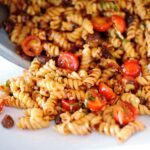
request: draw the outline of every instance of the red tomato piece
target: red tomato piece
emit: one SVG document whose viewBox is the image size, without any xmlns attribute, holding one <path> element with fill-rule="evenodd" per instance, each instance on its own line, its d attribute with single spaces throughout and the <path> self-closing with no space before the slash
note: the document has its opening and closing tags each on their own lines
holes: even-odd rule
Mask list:
<svg viewBox="0 0 150 150">
<path fill-rule="evenodd" d="M 95 17 L 92 19 L 92 23 L 93 27 L 96 31 L 103 32 L 108 31 L 112 25 L 112 22 L 110 18 L 108 17 Z"/>
<path fill-rule="evenodd" d="M 124 89 L 125 88 L 127 84 L 133 84 L 134 85 L 134 89 L 133 92 L 136 93 L 139 88 L 139 86 L 138 82 L 135 80 L 136 79 L 130 76 L 126 76 L 122 77 L 119 81 L 122 85 Z"/>
<path fill-rule="evenodd" d="M 104 83 L 100 83 L 99 86 L 99 93 L 103 95 L 106 99 L 112 103 L 112 101 L 110 101 L 116 98 L 116 95 L 111 88 Z"/>
<path fill-rule="evenodd" d="M 23 50 L 24 53 L 28 56 L 33 57 L 37 56 L 42 52 L 42 48 L 41 41 L 37 36 L 31 35 L 29 36 L 28 36 L 22 41 L 21 46 Z"/>
<path fill-rule="evenodd" d="M 95 90 L 91 90 L 87 92 L 86 95 L 85 102 L 84 102 L 86 107 L 92 111 L 100 111 L 104 109 L 107 103 L 106 99 L 105 99 L 99 95 L 100 94 L 94 91 Z"/>
<path fill-rule="evenodd" d="M 129 123 L 130 122 L 134 121 L 136 117 L 137 113 L 137 112 L 136 108 L 131 105 L 130 103 L 123 101 L 121 101 L 118 106 L 118 107 L 115 108 L 113 113 L 115 121 L 121 125 L 125 125 Z"/>
<path fill-rule="evenodd" d="M 121 67 L 122 72 L 124 76 L 129 76 L 136 77 L 140 75 L 141 69 L 140 65 L 138 60 L 130 59 L 132 60 L 127 60 Z"/>
<path fill-rule="evenodd" d="M 58 66 L 65 69 L 69 69 L 73 71 L 77 71 L 79 66 L 79 61 L 77 56 L 69 52 L 68 53 L 66 52 L 67 53 L 62 53 L 59 55 L 58 62 Z"/>
<path fill-rule="evenodd" d="M 67 100 L 63 99 L 62 102 L 62 108 L 63 108 L 67 111 L 71 111 L 69 112 L 75 111 L 79 109 L 79 102 L 78 104 L 76 100 Z"/>
<path fill-rule="evenodd" d="M 4 104 L 4 100 L 2 99 L 0 99 L 0 114 L 2 112 Z"/>
<path fill-rule="evenodd" d="M 112 17 L 112 21 L 114 24 L 117 30 L 121 32 L 119 33 L 121 33 L 125 32 L 126 28 L 126 24 L 125 20 L 122 16 L 114 15 Z"/>
</svg>

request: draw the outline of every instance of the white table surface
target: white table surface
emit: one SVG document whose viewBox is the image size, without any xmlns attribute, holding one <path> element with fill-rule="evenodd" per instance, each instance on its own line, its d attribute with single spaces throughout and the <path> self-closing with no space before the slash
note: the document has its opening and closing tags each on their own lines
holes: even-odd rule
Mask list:
<svg viewBox="0 0 150 150">
<path fill-rule="evenodd" d="M 138 117 L 138 119 L 143 121 L 146 126 L 146 128 L 144 131 L 137 134 L 132 137 L 126 142 L 122 144 L 118 143 L 115 138 L 110 137 L 103 135 L 99 135 L 98 133 L 94 133 L 90 135 L 86 136 L 71 136 L 73 135 L 65 136 L 61 135 L 56 132 L 52 129 L 53 123 L 52 123 L 50 128 L 33 131 L 24 130 L 20 130 L 16 128 L 16 126 L 12 129 L 5 129 L 0 125 L 0 150 L 103 150 L 108 150 L 114 149 L 112 150 L 117 150 L 119 149 L 124 150 L 129 149 L 127 150 L 134 149 L 138 150 L 145 149 L 150 149 L 150 119 L 147 115 L 146 117 Z M 22 74 L 21 73 L 23 69 L 9 62 L 0 56 L 0 84 L 5 82 L 7 79 L 17 75 Z M 2 114 L 0 114 L 0 122 L 5 114 L 9 114 L 13 117 L 15 121 L 18 121 L 18 117 L 19 117 L 23 114 L 21 109 L 19 110 L 11 108 L 4 108 L 4 110 Z"/>
</svg>

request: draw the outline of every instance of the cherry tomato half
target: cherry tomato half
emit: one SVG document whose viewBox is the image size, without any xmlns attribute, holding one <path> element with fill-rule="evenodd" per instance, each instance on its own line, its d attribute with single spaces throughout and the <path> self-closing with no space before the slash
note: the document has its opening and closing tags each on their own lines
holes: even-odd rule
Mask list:
<svg viewBox="0 0 150 150">
<path fill-rule="evenodd" d="M 123 33 L 126 29 L 126 24 L 125 20 L 122 16 L 114 15 L 112 17 L 112 21 L 114 24 L 117 30 L 121 32 L 119 33 Z"/>
<path fill-rule="evenodd" d="M 98 93 L 93 90 L 91 90 L 86 93 L 86 97 L 84 102 L 86 107 L 92 111 L 100 111 L 104 109 L 107 103 L 107 102 L 105 98 L 100 96 L 99 93 Z"/>
<path fill-rule="evenodd" d="M 112 100 L 116 98 L 116 95 L 111 88 L 104 83 L 100 83 L 99 86 L 99 93 L 103 95 L 108 101 L 108 104 L 110 101 L 110 103 L 114 102 Z"/>
<path fill-rule="evenodd" d="M 103 32 L 108 31 L 112 24 L 112 22 L 110 18 L 108 17 L 95 17 L 92 19 L 92 23 L 93 27 L 96 31 Z"/>
<path fill-rule="evenodd" d="M 136 108 L 131 105 L 130 103 L 123 101 L 121 101 L 118 106 L 118 107 L 115 108 L 113 112 L 114 117 L 115 121 L 121 125 L 125 125 L 132 121 L 134 121 L 136 117 L 137 112 Z"/>
<path fill-rule="evenodd" d="M 121 67 L 122 72 L 124 76 L 129 76 L 136 77 L 140 75 L 141 69 L 139 62 L 136 60 L 133 59 L 129 60 L 125 61 L 125 62 Z"/>
<path fill-rule="evenodd" d="M 125 88 L 127 84 L 132 84 L 134 86 L 134 90 L 131 90 L 135 93 L 136 93 L 139 87 L 139 85 L 137 81 L 135 80 L 136 79 L 130 76 L 124 76 L 118 81 L 122 84 L 123 88 Z"/>
<path fill-rule="evenodd" d="M 79 66 L 79 61 L 77 56 L 69 52 L 70 53 L 65 52 L 67 53 L 62 53 L 59 55 L 58 62 L 58 66 L 65 69 L 69 69 L 75 71 L 77 71 Z"/>
<path fill-rule="evenodd" d="M 62 108 L 63 108 L 67 111 L 71 111 L 69 112 L 75 111 L 79 109 L 79 103 L 75 100 L 67 100 L 63 99 L 62 102 Z"/>
<path fill-rule="evenodd" d="M 29 56 L 32 57 L 37 56 L 42 52 L 42 48 L 41 41 L 37 36 L 31 35 L 29 36 L 28 36 L 22 41 L 21 45 L 24 53 Z"/>
</svg>

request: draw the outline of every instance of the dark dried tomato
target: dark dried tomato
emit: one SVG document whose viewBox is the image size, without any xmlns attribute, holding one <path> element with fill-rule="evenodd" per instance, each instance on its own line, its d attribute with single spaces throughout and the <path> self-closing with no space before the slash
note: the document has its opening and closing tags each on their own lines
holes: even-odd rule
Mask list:
<svg viewBox="0 0 150 150">
<path fill-rule="evenodd" d="M 14 121 L 10 115 L 5 115 L 1 123 L 3 124 L 1 125 L 5 128 L 12 128 L 14 125 Z"/>
</svg>

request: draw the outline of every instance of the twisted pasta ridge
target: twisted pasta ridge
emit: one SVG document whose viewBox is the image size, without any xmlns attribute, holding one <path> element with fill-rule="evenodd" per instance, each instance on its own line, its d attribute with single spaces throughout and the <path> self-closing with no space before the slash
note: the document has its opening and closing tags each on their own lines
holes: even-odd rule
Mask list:
<svg viewBox="0 0 150 150">
<path fill-rule="evenodd" d="M 88 33 L 93 34 L 94 33 L 93 26 L 91 22 L 91 21 L 86 18 L 83 20 L 82 26 L 84 30 L 85 29 Z"/>
<path fill-rule="evenodd" d="M 43 46 L 44 49 L 50 57 L 57 57 L 59 54 L 59 47 L 51 43 L 45 43 Z"/>
<path fill-rule="evenodd" d="M 71 45 L 66 39 L 64 36 L 65 35 L 63 35 L 58 32 L 52 30 L 48 38 L 50 40 L 52 40 L 62 48 L 65 50 L 70 50 L 71 46 Z"/>
<path fill-rule="evenodd" d="M 94 2 L 96 1 L 87 1 L 86 3 L 85 10 L 86 8 L 86 13 L 91 15 L 96 16 L 98 13 L 98 5 L 100 5 Z"/>
<path fill-rule="evenodd" d="M 135 122 L 131 122 L 120 130 L 120 131 L 117 135 L 118 140 L 122 141 L 120 142 L 126 141 L 129 137 L 138 132 L 144 130 L 145 127 L 144 126 L 141 122 L 137 121 L 133 121 Z"/>
<path fill-rule="evenodd" d="M 118 59 L 120 59 L 124 53 L 125 52 L 121 49 L 118 49 L 118 50 L 111 52 L 112 56 Z"/>
<path fill-rule="evenodd" d="M 49 115 L 56 115 L 57 114 L 57 110 L 56 112 L 55 108 L 58 101 L 56 98 L 50 98 L 52 97 L 48 98 L 46 102 L 44 103 L 42 109 L 43 107 L 44 114 Z"/>
<path fill-rule="evenodd" d="M 83 21 L 83 19 L 81 15 L 79 14 L 71 14 L 66 17 L 66 18 L 68 22 L 72 22 L 78 24 L 78 25 L 82 25 Z"/>
<path fill-rule="evenodd" d="M 70 133 L 76 135 L 86 135 L 91 133 L 91 129 L 89 125 L 89 123 L 79 124 L 81 125 L 79 125 L 74 122 L 70 123 L 68 123 L 67 126 Z"/>
<path fill-rule="evenodd" d="M 150 85 L 150 76 L 138 76 L 136 79 L 139 84 L 143 86 L 148 85 Z"/>
<path fill-rule="evenodd" d="M 55 61 L 51 59 L 44 65 L 44 66 L 39 69 L 36 75 L 38 77 L 44 77 L 46 73 L 47 75 L 49 73 L 57 70 L 57 68 L 55 64 Z"/>
<path fill-rule="evenodd" d="M 36 14 L 40 13 L 40 7 L 38 5 L 32 4 L 31 5 L 27 7 L 27 9 L 26 13 L 32 16 L 36 15 Z"/>
<path fill-rule="evenodd" d="M 11 34 L 11 37 L 10 38 L 12 42 L 17 43 L 19 44 L 18 39 L 20 34 L 23 27 L 22 24 L 18 23 L 19 24 L 16 24 Z"/>
<path fill-rule="evenodd" d="M 76 99 L 82 102 L 84 100 L 85 96 L 85 91 L 81 90 L 67 90 L 66 93 L 66 97 L 69 99 Z"/>
<path fill-rule="evenodd" d="M 111 124 L 115 124 L 115 121 L 113 115 L 113 111 L 115 108 L 115 106 L 110 106 L 108 107 L 103 111 L 102 118 L 104 122 Z"/>
<path fill-rule="evenodd" d="M 98 7 L 100 11 L 106 11 L 111 10 L 109 11 L 114 10 L 118 10 L 119 8 L 117 4 L 113 2 L 101 2 L 103 3 L 99 3 L 101 4 L 97 6 L 100 6 Z"/>
<path fill-rule="evenodd" d="M 41 68 L 41 63 L 37 60 L 39 59 L 34 59 L 31 63 L 31 64 L 29 68 L 29 71 L 34 77 L 40 68 Z"/>
<path fill-rule="evenodd" d="M 90 62 L 92 61 L 92 58 L 90 49 L 88 45 L 84 45 L 84 48 L 82 52 L 82 57 L 81 62 L 80 69 L 88 70 Z"/>
<path fill-rule="evenodd" d="M 16 99 L 12 96 L 8 96 L 4 98 L 5 104 L 6 106 L 11 107 L 19 108 L 24 109 L 28 108 L 26 105 L 19 100 Z"/>
<path fill-rule="evenodd" d="M 20 119 L 18 123 L 17 122 L 17 127 L 21 129 L 28 129 L 32 130 L 37 129 L 45 128 L 49 126 L 49 121 L 42 119 L 44 118 L 36 117 L 33 118 L 29 117 L 23 117 L 21 118 Z"/>
<path fill-rule="evenodd" d="M 100 77 L 101 75 L 101 70 L 98 68 L 94 68 L 96 69 L 93 69 L 91 74 L 88 74 L 90 75 L 86 78 L 85 79 L 83 82 L 83 84 L 87 85 L 89 87 L 94 86 L 94 85 Z"/>
<path fill-rule="evenodd" d="M 20 101 L 25 105 L 26 105 L 27 108 L 31 108 L 38 107 L 37 103 L 31 99 L 30 95 L 28 94 L 30 93 L 23 92 L 18 90 L 18 91 L 13 92 L 14 97 Z"/>
<path fill-rule="evenodd" d="M 42 110 L 39 108 L 30 108 L 26 110 L 25 109 L 24 115 L 27 117 L 31 117 L 32 118 L 37 117 L 41 117 L 42 119 L 44 115 L 43 110 Z"/>
<path fill-rule="evenodd" d="M 103 123 L 100 123 L 98 131 L 101 133 L 103 133 L 109 136 L 111 135 L 112 136 L 117 136 L 117 135 L 120 131 L 120 127 L 116 124 L 110 124 L 105 122 L 101 122 Z"/>
<path fill-rule="evenodd" d="M 69 33 L 67 33 L 67 36 L 66 34 L 68 41 L 73 42 L 74 42 L 79 39 L 81 38 L 82 28 L 83 27 L 78 27 L 80 28 L 76 28 L 73 32 Z"/>
<path fill-rule="evenodd" d="M 136 96 L 133 94 L 129 93 L 125 93 L 121 95 L 121 99 L 124 101 L 126 101 L 130 103 L 136 108 L 138 108 L 139 102 L 140 104 L 140 99 Z"/>
<path fill-rule="evenodd" d="M 55 77 L 54 80 L 58 82 L 59 83 L 65 84 L 64 85 L 65 87 L 73 89 L 79 90 L 81 85 L 82 85 L 82 81 L 80 80 L 75 79 L 71 79 L 59 77 Z"/>
<path fill-rule="evenodd" d="M 150 110 L 144 105 L 139 104 L 138 110 L 138 114 L 141 115 L 150 115 Z"/>
<path fill-rule="evenodd" d="M 37 86 L 44 88 L 45 88 L 50 92 L 55 91 L 64 90 L 64 86 L 65 88 L 64 84 L 61 84 L 55 81 L 51 80 L 47 80 L 43 79 L 44 80 L 37 81 Z"/>
<path fill-rule="evenodd" d="M 131 24 L 130 24 L 128 29 L 127 30 L 127 40 L 130 40 L 134 38 L 136 34 L 137 29 L 139 22 L 139 20 L 137 16 L 136 16 Z"/>
<path fill-rule="evenodd" d="M 138 57 L 137 53 L 136 53 L 134 48 L 133 47 L 132 43 L 128 41 L 126 41 L 126 40 L 122 42 L 122 45 L 124 49 L 126 56 L 130 58 L 137 58 Z"/>
</svg>

